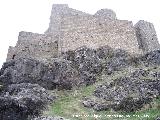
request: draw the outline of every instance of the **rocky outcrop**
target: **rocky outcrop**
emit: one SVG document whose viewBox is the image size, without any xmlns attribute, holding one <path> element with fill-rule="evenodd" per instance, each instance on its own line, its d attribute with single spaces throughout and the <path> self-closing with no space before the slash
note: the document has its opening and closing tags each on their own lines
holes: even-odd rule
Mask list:
<svg viewBox="0 0 160 120">
<path fill-rule="evenodd" d="M 46 78 L 44 82 L 43 78 L 44 74 L 49 71 L 49 68 L 42 63 L 36 60 L 30 59 L 25 59 L 21 58 L 17 60 L 13 60 L 8 62 L 3 65 L 1 72 L 2 75 L 0 77 L 1 82 L 6 86 L 12 84 L 27 83 L 38 84 L 44 87 L 47 86 L 44 84 L 51 84 L 52 81 L 47 81 L 47 79 Z"/>
<path fill-rule="evenodd" d="M 84 106 L 87 107 L 92 108 L 98 111 L 110 109 L 119 110 L 127 112 L 133 112 L 140 109 L 145 105 L 151 103 L 153 99 L 157 98 L 160 94 L 160 82 L 159 77 L 157 72 L 153 72 L 153 71 L 139 69 L 132 73 L 130 76 L 126 77 L 121 77 L 114 80 L 110 83 L 103 83 L 103 84 L 98 86 L 94 92 L 94 96 L 96 96 L 98 100 L 100 98 L 104 100 L 102 102 L 100 101 L 89 99 L 83 101 Z"/>
<path fill-rule="evenodd" d="M 160 50 L 155 50 L 157 51 L 153 51 L 146 54 L 140 58 L 142 62 L 143 61 L 146 65 L 160 65 Z"/>
<path fill-rule="evenodd" d="M 44 109 L 48 103 L 53 102 L 53 101 L 56 97 L 55 94 L 52 93 L 52 94 L 48 91 L 46 90 L 42 87 L 37 84 L 23 83 L 21 84 L 13 84 L 8 86 L 0 97 L 0 116 L 1 120 L 27 120 L 33 118 L 31 117 L 39 116 Z"/>
<path fill-rule="evenodd" d="M 107 74 L 111 74 L 115 71 L 120 70 L 126 67 L 130 64 L 129 62 L 130 56 L 125 52 L 121 50 L 113 50 L 109 47 L 108 46 L 93 50 L 95 49 L 90 49 L 86 47 L 82 47 L 74 51 L 70 51 L 65 53 L 61 56 L 64 59 L 52 59 L 49 61 L 45 63 L 33 59 L 25 58 L 21 58 L 17 60 L 12 60 L 5 63 L 4 64 L 0 72 L 0 80 L 4 87 L 10 84 L 28 83 L 37 84 L 38 84 L 47 89 L 53 89 L 57 88 L 62 89 L 71 89 L 73 86 L 88 85 L 94 84 L 96 80 L 96 76 L 101 74 L 102 72 L 106 72 Z"/>
<path fill-rule="evenodd" d="M 27 83 L 38 84 L 47 89 L 54 89 L 57 87 L 63 88 L 66 89 L 70 89 L 72 85 L 73 81 L 74 78 L 75 82 L 77 78 L 78 80 L 78 76 L 76 76 L 77 72 L 76 74 L 77 71 L 73 69 L 68 61 L 54 60 L 53 60 L 51 64 L 45 64 L 36 60 L 31 59 L 27 59 L 21 58 L 22 59 L 14 60 L 10 61 L 4 64 L 1 70 L 1 74 L 0 79 L 1 83 L 5 86 L 12 84 Z"/>
<path fill-rule="evenodd" d="M 142 63 L 146 66 L 156 66 L 160 64 L 159 60 L 160 56 L 159 51 L 154 51 L 149 53 L 144 56 L 138 57 L 136 58 L 131 56 L 126 52 L 122 50 L 114 50 L 107 46 L 96 49 L 90 49 L 84 46 L 73 51 L 69 51 L 61 55 L 60 58 L 55 58 L 51 59 L 46 62 L 42 62 L 37 60 L 26 58 L 21 58 L 16 60 L 12 60 L 5 63 L 0 71 L 0 79 L 1 87 L 0 102 L 6 104 L 0 104 L 0 108 L 2 112 L 0 113 L 0 117 L 6 120 L 12 120 L 12 118 L 19 120 L 28 118 L 30 119 L 40 115 L 42 110 L 44 109 L 49 102 L 55 100 L 55 95 L 50 93 L 48 90 L 61 89 L 71 89 L 75 86 L 85 86 L 94 84 L 97 80 L 97 78 L 103 74 L 112 75 L 117 71 L 123 70 L 123 69 L 136 64 L 142 64 Z M 160 95 L 160 72 L 150 70 L 138 69 L 128 76 L 122 77 L 115 79 L 110 83 L 104 83 L 96 88 L 93 95 L 98 99 L 102 100 L 94 100 L 91 98 L 85 98 L 82 103 L 85 107 L 92 108 L 97 111 L 112 109 L 116 110 L 116 111 L 120 110 L 124 111 L 129 112 L 135 111 L 140 109 L 146 105 L 151 103 L 151 101 Z M 38 117 L 37 119 L 54 119 L 56 118 Z M 4 117 L 8 116 L 8 118 Z"/>
<path fill-rule="evenodd" d="M 103 71 L 109 72 L 113 72 L 122 69 L 120 68 L 124 68 L 130 65 L 130 61 L 129 61 L 132 57 L 126 52 L 122 50 L 119 49 L 115 50 L 112 49 L 108 46 L 103 46 L 103 47 L 96 49 L 91 49 L 84 47 L 82 47 L 78 49 L 77 50 L 72 52 L 72 57 L 71 59 L 68 55 L 65 59 L 67 58 L 68 60 L 73 61 L 73 63 L 77 65 L 79 69 L 83 72 L 89 72 L 95 74 L 99 74 Z"/>
</svg>

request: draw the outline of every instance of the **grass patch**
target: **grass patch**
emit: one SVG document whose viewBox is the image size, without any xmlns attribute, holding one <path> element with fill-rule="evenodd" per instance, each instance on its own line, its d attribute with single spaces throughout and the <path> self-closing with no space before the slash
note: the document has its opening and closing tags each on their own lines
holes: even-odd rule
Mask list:
<svg viewBox="0 0 160 120">
<path fill-rule="evenodd" d="M 104 76 L 97 77 L 97 82 L 93 85 L 92 85 L 85 87 L 76 88 L 72 90 L 68 91 L 56 91 L 59 97 L 58 98 L 49 108 L 48 110 L 44 112 L 44 115 L 55 116 L 60 116 L 70 120 L 153 120 L 160 116 L 160 98 L 158 98 L 152 102 L 150 106 L 149 107 L 147 106 L 140 110 L 136 112 L 132 113 L 130 113 L 116 112 L 112 110 L 104 111 L 97 112 L 90 108 L 85 108 L 82 104 L 82 99 L 87 96 L 88 97 L 92 97 L 93 92 L 98 84 L 102 84 L 104 82 L 108 82 L 116 78 L 118 78 L 122 76 L 127 76 L 129 71 L 132 72 L 136 70 L 136 69 L 130 70 L 133 68 L 129 69 L 127 69 L 116 73 L 112 76 Z"/>
<path fill-rule="evenodd" d="M 160 116 L 160 98 L 159 98 L 155 100 L 151 103 L 152 108 L 143 109 L 139 111 L 132 113 L 128 113 L 116 112 L 111 110 L 107 111 L 103 111 L 99 112 L 95 111 L 92 109 L 86 108 L 82 105 L 81 100 L 82 100 L 84 96 L 91 96 L 95 88 L 96 87 L 92 85 L 87 87 L 81 88 L 79 90 L 67 91 L 58 91 L 60 96 L 58 100 L 50 106 L 49 110 L 44 113 L 46 115 L 54 116 L 59 116 L 72 120 L 153 120 L 159 116 Z"/>
</svg>

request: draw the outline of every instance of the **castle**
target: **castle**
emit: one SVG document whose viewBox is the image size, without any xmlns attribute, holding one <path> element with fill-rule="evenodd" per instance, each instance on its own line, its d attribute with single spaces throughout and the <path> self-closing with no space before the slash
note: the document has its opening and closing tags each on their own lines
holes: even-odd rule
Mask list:
<svg viewBox="0 0 160 120">
<path fill-rule="evenodd" d="M 11 59 L 17 59 L 21 57 L 27 57 L 36 59 L 41 60 L 46 60 L 44 59 L 59 57 L 62 53 L 70 50 L 74 50 L 80 47 L 84 46 L 95 49 L 104 46 L 108 45 L 114 49 L 122 49 L 128 52 L 133 55 L 145 54 L 146 53 L 160 48 L 157 37 L 156 32 L 152 23 L 147 22 L 143 20 L 141 20 L 133 26 L 133 23 L 130 21 L 117 19 L 115 12 L 109 9 L 102 9 L 98 11 L 93 15 L 89 14 L 70 8 L 65 4 L 54 4 L 52 8 L 49 27 L 44 34 L 40 34 L 28 32 L 23 31 L 19 33 L 18 41 L 15 47 L 9 47 L 7 58 L 7 61 Z"/>
</svg>

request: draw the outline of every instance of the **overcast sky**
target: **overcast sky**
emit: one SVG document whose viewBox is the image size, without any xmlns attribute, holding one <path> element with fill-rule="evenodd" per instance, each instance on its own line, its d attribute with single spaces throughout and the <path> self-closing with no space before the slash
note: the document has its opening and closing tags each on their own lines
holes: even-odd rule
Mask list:
<svg viewBox="0 0 160 120">
<path fill-rule="evenodd" d="M 133 21 L 134 25 L 138 20 L 144 20 L 154 23 L 155 27 L 160 41 L 160 13 L 159 15 L 160 9 L 160 0 L 1 0 L 0 3 L 0 57 L 0 67 L 4 61 L 5 62 L 6 57 L 8 48 L 10 46 L 15 46 L 16 43 L 18 38 L 18 33 L 21 31 L 26 31 L 38 33 L 44 33 L 47 28 L 48 28 L 49 22 L 50 13 L 51 13 L 52 4 L 56 3 L 57 4 L 67 4 L 72 8 L 93 14 L 98 10 L 103 8 L 107 8 L 111 9 L 115 11 L 118 19 L 127 20 Z"/>
</svg>

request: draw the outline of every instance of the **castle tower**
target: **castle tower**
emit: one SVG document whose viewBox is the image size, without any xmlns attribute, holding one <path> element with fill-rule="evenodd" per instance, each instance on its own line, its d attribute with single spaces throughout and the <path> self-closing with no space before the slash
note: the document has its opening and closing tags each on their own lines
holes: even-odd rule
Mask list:
<svg viewBox="0 0 160 120">
<path fill-rule="evenodd" d="M 160 47 L 156 33 L 154 26 L 152 23 L 142 20 L 141 20 L 135 24 L 135 27 L 137 39 L 139 44 L 139 48 L 143 50 L 144 54 L 145 53 L 156 50 L 160 49 Z"/>
<path fill-rule="evenodd" d="M 58 33 L 60 28 L 59 29 L 61 22 L 62 17 L 68 10 L 67 9 L 69 8 L 67 4 L 53 4 L 50 18 L 49 28 L 48 29 L 45 33 L 48 34 L 54 34 Z"/>
<path fill-rule="evenodd" d="M 45 34 L 52 35 L 52 37 L 53 41 L 57 41 L 58 43 L 58 56 L 60 56 L 63 42 L 61 38 L 61 37 L 63 33 L 62 32 L 63 26 L 64 22 L 63 24 L 64 19 L 74 17 L 82 16 L 86 16 L 90 15 L 81 11 L 76 10 L 71 8 L 69 8 L 67 4 L 53 4 L 52 9 L 50 20 L 49 28 L 48 29 L 45 33 Z"/>
<path fill-rule="evenodd" d="M 100 9 L 102 10 L 98 10 L 94 15 L 96 17 L 110 20 L 114 20 L 117 19 L 116 16 L 116 14 L 113 10 L 109 9 Z"/>
<path fill-rule="evenodd" d="M 51 13 L 49 26 L 48 30 L 44 33 L 49 34 L 55 34 L 59 33 L 60 28 L 62 21 L 63 18 L 75 16 L 90 15 L 88 14 L 83 12 L 70 8 L 69 7 L 67 4 L 53 4 Z"/>
</svg>

